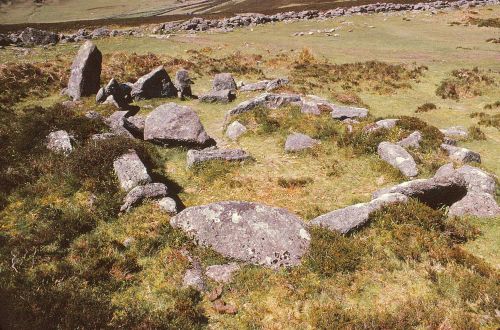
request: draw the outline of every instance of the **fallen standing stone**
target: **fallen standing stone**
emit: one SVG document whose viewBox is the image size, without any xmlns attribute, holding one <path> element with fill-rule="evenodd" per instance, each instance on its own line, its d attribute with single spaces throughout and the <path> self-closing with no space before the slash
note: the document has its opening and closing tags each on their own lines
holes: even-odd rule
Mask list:
<svg viewBox="0 0 500 330">
<path fill-rule="evenodd" d="M 121 212 L 128 212 L 134 206 L 140 203 L 145 199 L 161 198 L 166 196 L 168 192 L 167 186 L 161 183 L 149 183 L 149 184 L 137 186 L 128 192 L 120 209 Z"/>
<path fill-rule="evenodd" d="M 192 167 L 199 164 L 215 160 L 230 161 L 243 161 L 249 159 L 250 155 L 245 151 L 241 149 L 220 149 L 209 148 L 201 150 L 189 150 L 187 154 L 187 166 Z"/>
<path fill-rule="evenodd" d="M 405 149 L 398 145 L 387 142 L 383 142 L 378 145 L 377 151 L 380 158 L 395 168 L 401 171 L 401 173 L 407 177 L 413 177 L 418 175 L 418 170 L 415 162 L 413 158 Z"/>
<path fill-rule="evenodd" d="M 299 133 L 295 133 L 288 136 L 286 141 L 285 144 L 285 151 L 290 152 L 297 152 L 312 148 L 320 142 L 304 134 Z"/>
</svg>

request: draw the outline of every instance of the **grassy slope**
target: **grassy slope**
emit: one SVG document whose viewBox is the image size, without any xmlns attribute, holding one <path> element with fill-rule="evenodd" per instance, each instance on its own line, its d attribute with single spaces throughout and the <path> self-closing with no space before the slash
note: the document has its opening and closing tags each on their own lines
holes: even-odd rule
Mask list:
<svg viewBox="0 0 500 330">
<path fill-rule="evenodd" d="M 268 58 L 280 53 L 292 56 L 304 47 L 310 49 L 319 58 L 323 57 L 334 63 L 343 63 L 375 59 L 395 63 L 415 63 L 430 67 L 419 83 L 413 84 L 411 89 L 401 90 L 391 95 L 381 95 L 364 91 L 359 94 L 374 116 L 413 115 L 416 108 L 423 103 L 432 102 L 439 106 L 436 110 L 416 116 L 440 128 L 455 125 L 471 126 L 477 121 L 468 117 L 471 112 L 481 111 L 484 105 L 500 99 L 500 90 L 489 90 L 484 95 L 459 101 L 443 100 L 434 94 L 438 83 L 454 69 L 477 66 L 481 69 L 499 71 L 499 46 L 484 41 L 499 34 L 496 29 L 471 26 L 448 26 L 448 22 L 462 20 L 464 12 L 433 15 L 423 13 L 409 15 L 411 22 L 404 21 L 400 15 L 378 15 L 346 18 L 319 22 L 301 22 L 263 26 L 222 34 L 179 35 L 166 40 L 147 38 L 117 38 L 96 41 L 103 53 L 118 52 L 154 53 L 160 56 L 186 57 L 186 50 L 210 47 L 214 50 L 211 56 L 223 56 L 238 50 L 250 54 L 261 54 Z M 185 188 L 180 196 L 187 206 L 231 199 L 252 200 L 286 208 L 306 218 L 359 201 L 366 201 L 374 190 L 395 183 L 396 179 L 379 166 L 374 156 L 354 156 L 347 150 L 338 149 L 333 143 L 324 143 L 319 149 L 317 158 L 307 155 L 294 156 L 283 154 L 283 135 L 273 134 L 264 136 L 249 134 L 235 144 L 224 140 L 222 126 L 225 111 L 234 105 L 201 105 L 193 101 L 189 101 L 199 114 L 210 135 L 231 146 L 240 146 L 247 150 L 256 158 L 256 162 L 231 169 L 228 175 L 209 181 L 202 175 L 195 175 L 185 169 L 185 152 L 180 150 L 160 150 L 167 160 L 163 171 Z M 308 323 L 307 313 L 338 295 L 343 296 L 351 307 L 369 310 L 372 306 L 394 305 L 408 297 L 437 297 L 420 266 L 402 263 L 382 273 L 362 272 L 348 278 L 336 277 L 321 281 L 313 274 L 303 274 L 299 288 L 290 289 L 286 274 L 260 270 L 249 270 L 247 275 L 256 280 L 243 289 L 236 287 L 228 299 L 241 307 L 238 317 L 221 316 L 209 310 L 211 321 L 216 329 L 253 324 L 259 324 L 267 328 L 276 328 L 288 321 L 290 328 L 303 327 Z M 468 248 L 497 267 L 500 263 L 499 254 L 499 219 L 478 221 L 484 233 L 479 239 L 468 244 Z M 482 128 L 487 137 L 486 141 L 465 142 L 464 145 L 480 152 L 486 169 L 500 176 L 500 131 L 494 128 Z M 45 51 L 35 49 L 31 55 L 24 58 L 17 56 L 13 49 L 0 52 L 0 60 L 30 61 L 54 58 L 57 54 L 69 58 L 76 52 L 75 45 L 60 45 Z M 154 215 L 148 217 L 151 207 L 146 205 L 137 209 L 128 218 L 132 224 L 124 225 L 122 219 L 100 229 L 118 232 L 127 231 L 138 223 L 153 221 Z M 145 258 L 142 262 L 147 270 L 142 273 L 143 286 L 159 287 L 154 273 L 158 266 L 155 258 Z M 312 178 L 313 182 L 304 187 L 282 188 L 276 183 L 280 177 Z M 342 27 L 337 37 L 314 34 L 310 36 L 290 37 L 293 32 Z M 272 77 L 287 73 L 287 63 L 273 67 L 260 65 L 266 76 Z M 210 77 L 200 76 L 193 90 L 198 93 L 208 89 Z M 500 8 L 478 9 L 482 16 L 500 15 Z M 59 95 L 42 100 L 27 100 L 25 104 L 50 103 L 59 100 Z M 335 160 L 341 164 L 337 176 L 328 176 L 329 167 Z M 331 97 L 327 89 L 317 89 L 314 94 Z M 156 105 L 164 101 L 155 100 L 141 104 Z M 336 290 L 340 283 L 346 284 L 349 289 Z M 127 300 L 119 295 L 116 301 L 126 304 Z M 255 80 L 256 76 L 242 77 L 236 79 Z M 140 288 L 138 295 L 144 294 L 144 288 Z M 238 102 L 247 97 L 240 94 Z M 352 22 L 348 29 L 344 21 Z M 127 237 L 119 233 L 118 238 Z"/>
</svg>

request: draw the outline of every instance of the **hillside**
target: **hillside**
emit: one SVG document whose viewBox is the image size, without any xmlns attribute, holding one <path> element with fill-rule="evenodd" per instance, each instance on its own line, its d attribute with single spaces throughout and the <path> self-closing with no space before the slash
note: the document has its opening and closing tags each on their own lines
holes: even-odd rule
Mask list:
<svg viewBox="0 0 500 330">
<path fill-rule="evenodd" d="M 332 17 L 292 18 L 231 28 L 198 19 L 172 26 L 167 24 L 82 32 L 64 31 L 65 38 L 33 47 L 19 43 L 0 47 L 0 150 L 5 157 L 0 158 L 0 329 L 497 329 L 500 325 L 500 219 L 498 179 L 500 175 L 500 86 L 499 4 L 481 6 L 388 12 Z M 382 151 L 384 144 L 396 153 Z"/>
</svg>

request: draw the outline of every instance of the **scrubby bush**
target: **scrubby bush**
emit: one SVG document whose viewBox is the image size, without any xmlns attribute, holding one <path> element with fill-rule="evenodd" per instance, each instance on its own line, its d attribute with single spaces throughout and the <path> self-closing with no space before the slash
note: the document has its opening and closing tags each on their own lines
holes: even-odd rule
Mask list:
<svg viewBox="0 0 500 330">
<path fill-rule="evenodd" d="M 450 98 L 448 99 L 458 100 L 462 98 L 472 97 L 482 95 L 484 89 L 496 85 L 495 79 L 491 74 L 487 74 L 476 67 L 472 69 L 459 69 L 451 72 L 451 77 L 442 81 L 436 90 L 436 95 L 440 96 L 444 99 Z"/>
<path fill-rule="evenodd" d="M 484 132 L 477 126 L 472 126 L 468 128 L 469 138 L 469 139 L 474 140 L 486 140 L 486 136 Z"/>
<path fill-rule="evenodd" d="M 479 118 L 479 120 L 478 124 L 481 125 L 494 127 L 498 129 L 500 129 L 500 114 L 496 114 L 492 115 L 481 112 L 479 113 L 477 112 L 474 113 L 469 116 L 472 118 Z"/>
<path fill-rule="evenodd" d="M 303 187 L 315 181 L 311 178 L 307 177 L 308 178 L 278 178 L 278 185 L 281 187 L 286 188 L 290 188 Z"/>
<path fill-rule="evenodd" d="M 311 241 L 309 250 L 303 262 L 305 266 L 312 271 L 324 276 L 330 276 L 338 272 L 350 272 L 355 271 L 361 262 L 365 251 L 365 247 L 362 242 L 354 237 L 346 237 L 339 233 L 320 227 L 310 227 Z"/>
<path fill-rule="evenodd" d="M 416 111 L 414 112 L 419 113 L 426 112 L 437 109 L 436 105 L 433 103 L 427 102 L 418 107 Z"/>
</svg>

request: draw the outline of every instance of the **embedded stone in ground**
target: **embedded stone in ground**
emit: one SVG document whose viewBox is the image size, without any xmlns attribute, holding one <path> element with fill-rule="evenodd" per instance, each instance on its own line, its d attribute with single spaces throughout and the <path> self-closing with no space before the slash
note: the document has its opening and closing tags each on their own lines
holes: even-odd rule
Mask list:
<svg viewBox="0 0 500 330">
<path fill-rule="evenodd" d="M 68 154 L 72 152 L 73 148 L 71 143 L 71 139 L 68 133 L 62 129 L 58 131 L 52 132 L 47 136 L 47 148 L 52 151 L 59 153 Z"/>
<path fill-rule="evenodd" d="M 228 263 L 230 264 L 218 265 L 213 265 L 206 268 L 205 272 L 206 276 L 213 280 L 217 282 L 224 283 L 229 283 L 232 281 L 233 275 L 236 272 L 241 268 L 237 263 Z"/>
<path fill-rule="evenodd" d="M 237 121 L 235 121 L 232 123 L 227 127 L 226 134 L 227 137 L 234 141 L 236 140 L 247 131 L 247 129 L 244 125 Z"/>
<path fill-rule="evenodd" d="M 140 203 L 146 199 L 151 199 L 165 197 L 168 192 L 167 186 L 161 183 L 149 183 L 149 184 L 137 186 L 131 190 L 129 192 L 126 196 L 123 204 L 120 209 L 121 212 L 127 212 L 134 206 Z"/>
<path fill-rule="evenodd" d="M 387 163 L 401 171 L 401 173 L 407 177 L 413 177 L 418 174 L 418 170 L 415 162 L 413 158 L 405 149 L 398 145 L 391 143 L 387 142 L 383 142 L 379 144 L 377 151 L 380 157 Z"/>
<path fill-rule="evenodd" d="M 211 91 L 208 93 L 203 95 L 199 97 L 200 102 L 209 103 L 227 103 L 232 102 L 235 98 L 236 100 L 236 94 L 234 90 L 227 89 L 225 90 L 215 90 Z"/>
<path fill-rule="evenodd" d="M 117 175 L 120 185 L 123 190 L 128 191 L 132 189 L 137 186 L 145 184 L 151 182 L 151 178 L 149 175 L 145 166 L 137 154 L 134 150 L 130 150 L 129 152 L 121 156 L 114 161 L 113 165 L 116 176 Z"/>
<path fill-rule="evenodd" d="M 285 143 L 285 151 L 290 152 L 296 152 L 311 148 L 318 144 L 320 142 L 319 141 L 308 136 L 304 134 L 298 133 L 293 133 L 287 137 L 287 139 Z"/>
<path fill-rule="evenodd" d="M 369 202 L 352 205 L 342 209 L 336 210 L 320 216 L 312 220 L 309 224 L 321 226 L 333 231 L 337 231 L 343 234 L 346 234 L 365 225 L 369 220 L 370 214 L 386 205 L 394 203 L 402 203 L 407 202 L 408 198 L 404 195 L 399 193 L 387 193 Z"/>
<path fill-rule="evenodd" d="M 227 201 L 192 207 L 186 209 L 171 219 L 170 223 L 173 227 L 182 229 L 200 245 L 210 247 L 224 256 L 251 263 L 276 268 L 283 266 L 294 266 L 299 264 L 302 257 L 307 251 L 310 243 L 310 236 L 302 220 L 286 210 L 250 202 Z"/>
<path fill-rule="evenodd" d="M 332 118 L 342 120 L 349 118 L 365 118 L 368 114 L 368 110 L 364 108 L 361 108 L 348 106 L 332 105 L 333 109 L 331 113 Z"/>
<path fill-rule="evenodd" d="M 217 160 L 228 161 L 243 161 L 250 158 L 250 155 L 245 151 L 241 149 L 222 149 L 209 148 L 201 150 L 189 150 L 187 154 L 187 166 L 189 167 L 206 162 Z"/>
<path fill-rule="evenodd" d="M 463 163 L 474 162 L 481 163 L 481 158 L 480 154 L 465 148 L 458 147 L 447 144 L 441 144 L 441 149 L 443 149 L 448 155 L 451 160 Z"/>
<path fill-rule="evenodd" d="M 420 148 L 420 141 L 422 140 L 422 136 L 420 132 L 419 131 L 415 131 L 412 133 L 407 137 L 398 142 L 397 144 L 402 147 L 407 148 L 413 148 L 417 149 Z"/>
</svg>

